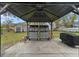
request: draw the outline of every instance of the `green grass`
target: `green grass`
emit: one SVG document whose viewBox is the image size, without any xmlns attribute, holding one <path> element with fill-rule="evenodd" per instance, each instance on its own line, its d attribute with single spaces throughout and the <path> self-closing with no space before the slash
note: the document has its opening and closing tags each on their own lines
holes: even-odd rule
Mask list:
<svg viewBox="0 0 79 59">
<path fill-rule="evenodd" d="M 52 37 L 55 38 L 59 38 L 60 37 L 60 33 L 62 33 L 62 31 L 52 31 Z M 79 36 L 79 32 L 68 32 L 68 33 Z M 66 33 L 67 33 L 67 32 L 66 31 Z"/>
<path fill-rule="evenodd" d="M 60 36 L 60 31 L 52 31 L 52 37 L 55 38 L 59 38 Z"/>
<path fill-rule="evenodd" d="M 22 39 L 22 37 L 23 37 L 27 34 L 24 32 L 20 33 L 10 32 L 5 32 L 5 33 L 1 35 L 1 42 L 2 46 L 4 44 L 14 44 Z"/>
<path fill-rule="evenodd" d="M 22 37 L 23 37 L 28 34 L 25 32 L 18 33 L 12 32 L 6 32 L 2 35 L 1 36 L 1 44 L 14 44 L 22 39 Z M 62 32 L 59 31 L 52 31 L 52 38 L 59 38 L 60 37 L 60 33 Z M 77 33 L 75 32 L 76 35 L 79 35 L 79 33 Z"/>
<path fill-rule="evenodd" d="M 14 44 L 22 39 L 22 37 L 23 37 L 28 34 L 25 32 L 18 33 L 12 32 L 4 32 L 3 36 L 2 34 L 1 37 L 1 44 Z M 60 33 L 59 31 L 53 31 L 52 33 L 53 35 L 51 36 L 55 38 L 59 37 Z"/>
<path fill-rule="evenodd" d="M 71 33 L 78 36 L 79 36 L 79 32 L 74 32 L 76 33 Z"/>
</svg>

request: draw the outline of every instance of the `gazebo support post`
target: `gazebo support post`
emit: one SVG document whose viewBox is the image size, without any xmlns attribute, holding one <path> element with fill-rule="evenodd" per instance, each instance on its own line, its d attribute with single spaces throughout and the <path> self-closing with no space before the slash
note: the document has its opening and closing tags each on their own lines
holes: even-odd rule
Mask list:
<svg viewBox="0 0 79 59">
<path fill-rule="evenodd" d="M 27 38 L 28 36 L 28 21 L 26 22 L 27 24 Z"/>
<path fill-rule="evenodd" d="M 51 40 L 52 38 L 52 21 L 51 23 Z"/>
</svg>

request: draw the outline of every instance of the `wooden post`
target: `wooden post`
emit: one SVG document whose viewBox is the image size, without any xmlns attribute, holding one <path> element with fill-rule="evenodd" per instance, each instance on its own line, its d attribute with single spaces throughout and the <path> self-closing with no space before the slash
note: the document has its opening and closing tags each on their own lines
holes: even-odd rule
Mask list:
<svg viewBox="0 0 79 59">
<path fill-rule="evenodd" d="M 51 23 L 51 40 L 52 38 L 52 21 Z"/>
<path fill-rule="evenodd" d="M 28 20 L 27 23 L 27 38 L 29 36 L 28 33 Z"/>
</svg>

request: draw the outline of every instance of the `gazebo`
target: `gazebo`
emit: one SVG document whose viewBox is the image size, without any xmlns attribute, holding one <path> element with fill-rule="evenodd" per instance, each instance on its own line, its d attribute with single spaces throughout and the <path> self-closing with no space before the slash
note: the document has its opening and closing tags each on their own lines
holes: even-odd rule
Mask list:
<svg viewBox="0 0 79 59">
<path fill-rule="evenodd" d="M 52 21 L 53 23 L 56 19 L 57 20 L 70 12 L 71 12 L 75 13 L 79 15 L 79 9 L 78 11 L 79 6 L 79 2 L 61 2 L 63 3 L 59 2 L 21 2 L 23 3 L 17 2 L 16 3 L 10 2 L 5 2 L 7 3 L 0 2 L 0 15 L 8 11 L 17 16 L 18 17 L 19 17 L 25 21 L 26 21 L 27 25 L 27 35 L 29 34 L 28 31 L 29 33 L 28 29 L 29 31 L 28 26 L 29 24 L 27 23 L 32 22 L 40 22 L 38 23 L 43 22 L 48 22 L 51 26 L 51 40 L 52 38 L 52 33 L 53 35 L 52 30 Z M 6 51 L 6 55 L 9 55 L 7 54 L 11 55 L 12 54 L 11 53 L 14 53 L 13 55 L 14 55 L 18 54 L 17 56 L 19 55 L 20 56 L 24 55 L 20 53 L 23 53 L 28 56 L 29 55 L 25 54 L 25 52 L 27 53 L 32 53 L 30 52 L 35 53 L 37 54 L 35 55 L 40 55 L 36 53 L 52 53 L 52 52 L 54 53 L 56 52 L 60 54 L 61 55 L 65 54 L 69 56 L 67 53 L 71 53 L 69 54 L 74 53 L 71 51 L 75 49 L 73 49 L 71 48 L 63 45 L 60 43 L 56 43 L 53 41 L 47 42 L 49 41 L 44 42 L 46 41 L 36 42 L 34 41 L 31 43 L 26 42 L 28 43 L 23 44 L 25 43 L 21 43 L 23 42 L 17 44 Z M 63 41 L 69 38 L 65 36 L 67 35 L 68 37 L 69 35 L 62 33 L 61 32 L 60 38 L 63 39 L 65 39 L 61 41 Z M 67 41 L 70 43 L 70 41 L 72 46 L 73 42 L 72 39 Z M 77 43 L 78 44 L 79 44 L 79 40 L 75 42 Z M 76 51 L 76 54 L 78 54 L 77 52 L 79 51 L 74 50 Z M 20 48 L 25 48 L 23 49 L 18 49 Z M 77 38 L 74 39 L 79 39 L 79 37 Z M 27 46 L 25 45 L 26 44 L 27 44 Z M 11 52 L 10 54 L 9 52 L 10 52 Z M 15 53 L 16 52 L 16 54 Z"/>
<path fill-rule="evenodd" d="M 0 14 L 2 14 L 6 12 L 7 11 L 8 11 L 21 18 L 25 21 L 27 22 L 27 34 L 28 32 L 28 22 L 46 22 L 50 23 L 51 27 L 51 39 L 52 37 L 52 22 L 53 22 L 58 19 L 62 17 L 70 12 L 73 12 L 79 15 L 79 9 L 78 11 L 79 3 L 75 2 L 68 3 L 64 2 L 63 3 L 49 2 L 25 2 L 19 3 L 21 2 L 17 3 L 19 2 L 13 3 L 9 2 L 11 3 L 0 3 L 0 9 L 1 7 L 0 12 Z"/>
</svg>

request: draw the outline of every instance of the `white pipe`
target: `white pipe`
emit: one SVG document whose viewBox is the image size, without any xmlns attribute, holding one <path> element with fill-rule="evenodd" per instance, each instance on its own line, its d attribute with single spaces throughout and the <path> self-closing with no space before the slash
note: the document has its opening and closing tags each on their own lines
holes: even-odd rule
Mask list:
<svg viewBox="0 0 79 59">
<path fill-rule="evenodd" d="M 0 13 L 1 13 L 11 4 L 6 4 L 2 9 L 1 7 Z"/>
<path fill-rule="evenodd" d="M 79 11 L 76 7 L 77 6 L 72 5 L 73 9 L 74 8 L 78 13 Z"/>
</svg>

